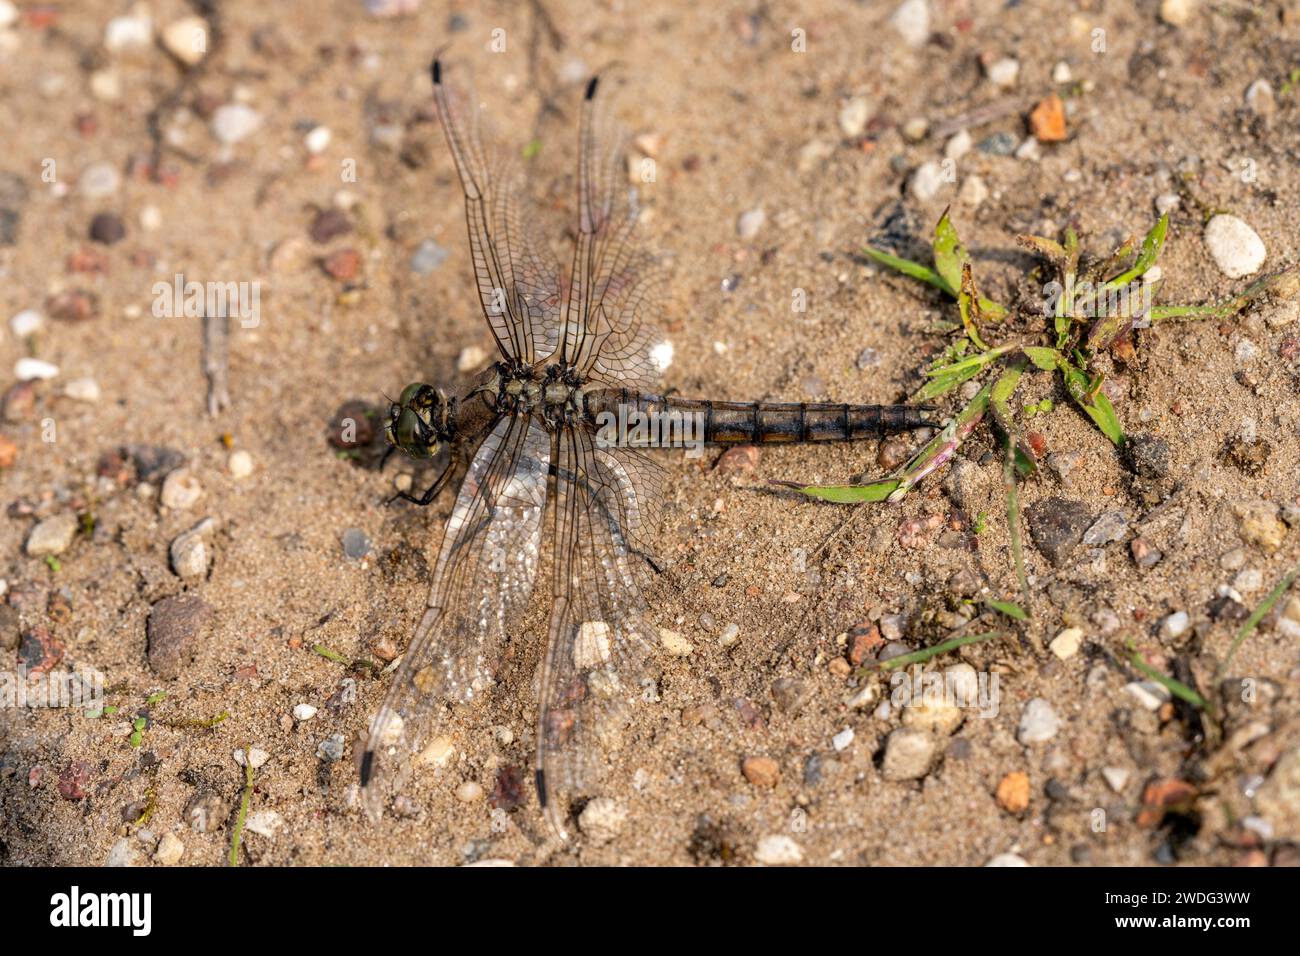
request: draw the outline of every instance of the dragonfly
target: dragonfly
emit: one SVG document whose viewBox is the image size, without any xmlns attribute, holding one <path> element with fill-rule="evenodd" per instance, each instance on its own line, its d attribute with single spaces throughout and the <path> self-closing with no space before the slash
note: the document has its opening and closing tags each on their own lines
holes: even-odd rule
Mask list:
<svg viewBox="0 0 1300 956">
<path fill-rule="evenodd" d="M 636 237 L 639 208 L 622 163 L 624 136 L 604 108 L 599 75 L 586 84 L 579 120 L 572 258 L 566 271 L 537 228 L 537 218 L 522 206 L 520 164 L 483 132 L 479 109 L 434 58 L 431 71 L 437 113 L 464 195 L 468 240 L 477 292 L 498 356 L 483 380 L 459 397 L 424 383 L 410 384 L 390 406 L 385 431 L 391 447 L 416 460 L 446 459 L 437 479 L 419 496 L 404 491 L 395 496 L 426 506 L 456 477 L 460 481 L 437 557 L 428 603 L 369 728 L 359 764 L 364 809 L 375 820 L 411 777 L 411 766 L 447 706 L 480 698 L 491 688 L 504 645 L 516 637 L 549 554 L 549 620 L 536 677 L 537 713 L 533 780 L 541 814 L 561 841 L 567 840 L 568 798 L 591 792 L 624 742 L 635 707 L 654 685 L 653 658 L 660 641 L 640 586 L 655 564 L 652 536 L 665 502 L 668 473 L 653 451 L 662 447 L 843 441 L 926 427 L 928 406 L 747 402 L 681 398 L 661 391 L 662 341 L 653 324 L 662 303 L 667 271 Z"/>
</svg>

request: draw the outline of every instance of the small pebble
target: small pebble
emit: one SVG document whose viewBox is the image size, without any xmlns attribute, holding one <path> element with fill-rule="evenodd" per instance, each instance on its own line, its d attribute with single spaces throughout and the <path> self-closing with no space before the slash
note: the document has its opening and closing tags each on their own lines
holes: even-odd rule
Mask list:
<svg viewBox="0 0 1300 956">
<path fill-rule="evenodd" d="M 1068 63 L 1064 61 L 1058 61 L 1053 68 L 1052 77 L 1053 82 L 1057 84 L 1067 84 L 1071 82 L 1073 78 L 1071 69 Z"/>
<path fill-rule="evenodd" d="M 332 136 L 331 130 L 324 126 L 316 126 L 304 136 L 304 146 L 311 154 L 320 154 L 329 146 Z"/>
<path fill-rule="evenodd" d="M 742 763 L 742 773 L 749 782 L 755 786 L 765 788 L 775 787 L 780 778 L 780 769 L 776 761 L 771 758 L 763 756 L 745 758 Z"/>
<path fill-rule="evenodd" d="M 19 339 L 24 339 L 40 330 L 43 324 L 43 317 L 39 311 L 32 309 L 26 309 L 15 314 L 10 320 L 10 327 L 14 336 Z"/>
<path fill-rule="evenodd" d="M 1161 631 L 1166 637 L 1175 638 L 1179 637 L 1187 631 L 1190 624 L 1190 619 L 1187 611 L 1178 611 L 1167 616 L 1162 620 Z"/>
<path fill-rule="evenodd" d="M 264 810 L 250 814 L 245 823 L 245 829 L 252 833 L 272 839 L 283 824 L 283 818 L 276 812 L 272 810 Z"/>
<path fill-rule="evenodd" d="M 448 251 L 438 243 L 430 239 L 420 243 L 412 254 L 409 264 L 411 271 L 419 275 L 425 275 L 433 272 L 445 262 L 448 256 Z"/>
<path fill-rule="evenodd" d="M 204 529 L 200 527 L 180 534 L 172 542 L 169 548 L 170 563 L 176 574 L 183 579 L 191 579 L 201 577 L 207 573 L 209 562 L 208 550 L 204 536 Z"/>
<path fill-rule="evenodd" d="M 1185 26 L 1190 20 L 1195 8 L 1195 0 L 1162 0 L 1159 12 L 1160 19 L 1167 24 L 1178 27 Z"/>
<path fill-rule="evenodd" d="M 995 856 L 986 863 L 985 867 L 1027 867 L 1031 865 L 1022 857 L 1013 853 L 1003 853 Z"/>
<path fill-rule="evenodd" d="M 832 737 L 832 746 L 837 751 L 842 751 L 851 745 L 854 739 L 854 732 L 852 728 L 847 727 Z"/>
<path fill-rule="evenodd" d="M 178 468 L 169 473 L 163 482 L 160 498 L 161 503 L 165 507 L 177 510 L 183 510 L 191 507 L 203 497 L 204 490 L 197 478 L 187 468 Z"/>
<path fill-rule="evenodd" d="M 168 832 L 163 835 L 153 856 L 154 861 L 164 866 L 172 866 L 178 863 L 184 854 L 185 847 L 182 841 L 175 834 Z"/>
<path fill-rule="evenodd" d="M 185 66 L 193 66 L 200 62 L 206 54 L 209 40 L 209 26 L 203 18 L 195 16 L 187 16 L 174 21 L 163 28 L 161 35 L 162 46 Z"/>
<path fill-rule="evenodd" d="M 236 749 L 233 753 L 234 760 L 240 767 L 250 766 L 255 770 L 264 765 L 270 758 L 270 754 L 260 748 L 254 747 L 250 747 L 246 758 L 244 749 Z"/>
<path fill-rule="evenodd" d="M 861 96 L 850 100 L 841 107 L 838 116 L 839 125 L 843 133 L 851 139 L 855 139 L 863 134 L 870 117 L 870 102 Z"/>
<path fill-rule="evenodd" d="M 1062 660 L 1067 660 L 1073 657 L 1078 653 L 1084 633 L 1081 627 L 1071 627 L 1063 630 L 1051 641 L 1049 646 L 1054 655 Z"/>
<path fill-rule="evenodd" d="M 614 799 L 606 797 L 596 797 L 588 802 L 578 817 L 578 825 L 585 836 L 595 845 L 602 845 L 611 841 L 616 837 L 626 821 L 627 813 Z"/>
<path fill-rule="evenodd" d="M 211 120 L 211 130 L 216 139 L 224 144 L 232 145 L 245 139 L 260 128 L 262 120 L 260 114 L 247 105 L 240 103 L 231 103 L 219 107 L 214 113 Z"/>
<path fill-rule="evenodd" d="M 1060 729 L 1061 721 L 1049 703 L 1044 698 L 1033 698 L 1026 705 L 1022 713 L 1017 732 L 1017 738 L 1022 745 L 1030 745 L 1045 742 L 1054 738 Z"/>
<path fill-rule="evenodd" d="M 1267 254 L 1264 243 L 1255 231 L 1245 222 L 1239 218 L 1228 214 L 1219 214 L 1211 218 L 1204 231 L 1204 240 L 1211 256 L 1220 270 L 1229 278 L 1240 278 L 1257 272 L 1264 264 Z"/>
<path fill-rule="evenodd" d="M 213 609 L 193 593 L 184 593 L 158 601 L 152 606 L 146 626 L 147 654 L 150 667 L 161 678 L 172 679 L 180 676 L 200 646 L 204 631 L 213 618 Z"/>
<path fill-rule="evenodd" d="M 765 222 L 766 216 L 765 211 L 759 207 L 744 213 L 738 218 L 736 228 L 738 236 L 745 240 L 753 239 L 758 234 Z"/>
<path fill-rule="evenodd" d="M 927 119 L 923 117 L 912 117 L 905 122 L 901 129 L 902 134 L 905 139 L 911 142 L 919 142 L 927 136 L 929 129 L 929 123 Z"/>
<path fill-rule="evenodd" d="M 1162 216 L 1172 212 L 1177 209 L 1180 203 L 1180 196 L 1176 193 L 1162 193 L 1156 197 L 1154 203 L 1157 213 Z"/>
<path fill-rule="evenodd" d="M 1159 710 L 1162 705 L 1171 699 L 1171 695 L 1167 689 L 1154 681 L 1147 680 L 1145 681 L 1134 681 L 1125 685 L 1124 690 L 1140 704 L 1146 710 L 1152 712 Z"/>
<path fill-rule="evenodd" d="M 459 354 L 457 360 L 457 370 L 463 373 L 473 372 L 482 367 L 488 360 L 488 353 L 478 345 L 465 347 Z"/>
<path fill-rule="evenodd" d="M 980 141 L 977 145 L 978 150 L 989 155 L 1008 156 L 1012 155 L 1016 148 L 1018 141 L 1015 136 L 1005 131 L 999 131 Z"/>
<path fill-rule="evenodd" d="M 341 540 L 346 557 L 354 560 L 364 558 L 371 551 L 371 542 L 361 529 L 349 528 L 343 534 Z"/>
<path fill-rule="evenodd" d="M 68 398 L 90 404 L 98 403 L 101 398 L 100 387 L 94 378 L 85 377 L 68 381 L 65 385 L 63 391 Z"/>
<path fill-rule="evenodd" d="M 32 358 L 21 358 L 15 363 L 14 370 L 15 377 L 21 382 L 52 379 L 59 374 L 59 367 L 46 361 Z"/>
<path fill-rule="evenodd" d="M 439 769 L 449 765 L 456 753 L 455 743 L 452 737 L 444 734 L 433 738 L 417 758 L 417 765 Z"/>
<path fill-rule="evenodd" d="M 958 192 L 958 200 L 961 204 L 971 207 L 977 207 L 987 199 L 990 193 L 989 189 L 983 179 L 977 175 L 972 174 L 964 178 Z"/>
<path fill-rule="evenodd" d="M 480 799 L 484 796 L 484 791 L 481 785 L 474 781 L 465 781 L 457 787 L 455 792 L 456 796 L 461 802 L 468 803 L 474 802 Z"/>
<path fill-rule="evenodd" d="M 755 852 L 756 861 L 765 865 L 794 865 L 802 862 L 803 852 L 797 843 L 789 836 L 778 834 L 771 834 L 763 837 L 759 840 Z"/>
<path fill-rule="evenodd" d="M 886 741 L 881 770 L 884 780 L 897 781 L 917 779 L 926 775 L 929 771 L 936 754 L 937 746 L 935 738 L 929 732 L 909 727 L 901 727 L 892 731 Z"/>
<path fill-rule="evenodd" d="M 933 161 L 928 161 L 918 167 L 910 180 L 909 187 L 913 196 L 920 201 L 926 202 L 934 198 L 946 184 L 944 170 L 940 163 Z"/>
<path fill-rule="evenodd" d="M 1128 525 L 1127 518 L 1120 511 L 1110 511 L 1102 514 L 1088 529 L 1082 537 L 1082 543 L 1086 546 L 1095 547 L 1121 540 L 1127 532 Z"/>
<path fill-rule="evenodd" d="M 310 720 L 317 714 L 318 710 L 315 706 L 307 703 L 301 703 L 294 706 L 292 713 L 294 719 L 299 722 L 304 722 Z"/>
<path fill-rule="evenodd" d="M 890 16 L 889 23 L 902 39 L 906 45 L 915 49 L 922 47 L 928 42 L 931 30 L 929 6 L 927 0 L 903 0 Z"/>
<path fill-rule="evenodd" d="M 317 758 L 327 762 L 336 762 L 344 757 L 345 749 L 345 738 L 341 733 L 337 733 L 319 742 L 317 750 Z"/>
<path fill-rule="evenodd" d="M 1266 80 L 1260 79 L 1253 82 L 1247 89 L 1245 96 L 1245 101 L 1249 109 L 1258 116 L 1269 116 L 1275 111 L 1276 107 L 1272 85 Z"/>
<path fill-rule="evenodd" d="M 138 8 L 133 14 L 118 16 L 110 19 L 105 27 L 104 46 L 112 54 L 117 55 L 147 50 L 153 42 L 153 23 L 145 8 Z"/>
<path fill-rule="evenodd" d="M 79 526 L 78 519 L 74 513 L 64 512 L 45 519 L 34 526 L 29 534 L 25 547 L 26 553 L 30 556 L 36 557 L 61 554 L 70 546 Z"/>
<path fill-rule="evenodd" d="M 122 177 L 114 163 L 102 162 L 91 165 L 81 173 L 77 184 L 79 192 L 88 199 L 102 199 L 116 194 L 121 187 Z"/>
<path fill-rule="evenodd" d="M 1006 89 L 1016 86 L 1020 70 L 1020 64 L 1015 58 L 1003 57 L 988 65 L 986 72 L 987 78 L 997 86 Z"/>
<path fill-rule="evenodd" d="M 686 656 L 691 654 L 694 649 L 692 644 L 688 641 L 678 632 L 667 629 L 660 629 L 660 641 L 667 653 L 673 656 Z"/>
<path fill-rule="evenodd" d="M 126 233 L 125 224 L 116 214 L 105 212 L 96 215 L 92 220 L 89 231 L 90 240 L 106 245 L 113 245 L 125 238 Z"/>
<path fill-rule="evenodd" d="M 1121 793 L 1130 778 L 1130 773 L 1127 769 L 1116 767 L 1104 767 L 1101 772 L 1103 777 L 1110 788 L 1116 793 Z"/>
<path fill-rule="evenodd" d="M 229 472 L 234 479 L 239 480 L 247 477 L 253 473 L 253 460 L 251 454 L 244 450 L 237 450 L 230 455 L 227 465 Z"/>
<path fill-rule="evenodd" d="M 1021 771 L 1014 771 L 1004 776 L 997 786 L 995 793 L 995 798 L 998 804 L 1007 812 L 1013 814 L 1023 813 L 1029 806 L 1031 793 L 1028 775 Z"/>
</svg>

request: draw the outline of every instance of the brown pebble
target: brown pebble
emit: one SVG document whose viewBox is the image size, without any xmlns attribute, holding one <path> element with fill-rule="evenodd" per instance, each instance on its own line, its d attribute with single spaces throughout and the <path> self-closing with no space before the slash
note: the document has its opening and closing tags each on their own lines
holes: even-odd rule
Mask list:
<svg viewBox="0 0 1300 956">
<path fill-rule="evenodd" d="M 30 419 L 35 409 L 36 393 L 36 384 L 31 381 L 15 383 L 6 390 L 0 402 L 0 413 L 5 421 L 17 423 Z"/>
<path fill-rule="evenodd" d="M 878 627 L 873 624 L 857 626 L 850 630 L 848 640 L 848 659 L 850 664 L 858 666 L 865 662 L 878 647 L 883 646 L 884 642 Z"/>
<path fill-rule="evenodd" d="M 340 281 L 350 281 L 359 274 L 361 266 L 361 255 L 356 249 L 348 247 L 335 252 L 328 256 L 322 263 L 324 270 L 333 278 Z"/>
<path fill-rule="evenodd" d="M 896 437 L 888 439 L 881 443 L 877 457 L 877 462 L 880 467 L 887 472 L 892 472 L 910 459 L 911 455 L 908 443 L 902 439 Z"/>
<path fill-rule="evenodd" d="M 771 757 L 746 757 L 742 763 L 742 771 L 747 780 L 755 786 L 769 789 L 775 787 L 780 777 L 779 765 Z"/>
<path fill-rule="evenodd" d="M 98 314 L 98 298 L 94 293 L 79 289 L 63 291 L 46 299 L 45 312 L 52 318 L 58 320 L 80 322 L 96 318 Z"/>
<path fill-rule="evenodd" d="M 323 244 L 352 231 L 353 227 L 351 222 L 345 213 L 337 209 L 330 208 L 320 212 L 312 223 L 309 232 L 312 239 L 319 244 Z"/>
<path fill-rule="evenodd" d="M 92 221 L 89 231 L 90 238 L 94 241 L 107 245 L 112 245 L 122 240 L 126 235 L 126 228 L 120 217 L 113 213 L 101 213 L 96 215 Z"/>
<path fill-rule="evenodd" d="M 91 778 L 91 768 L 84 762 L 74 761 L 60 773 L 58 780 L 58 789 L 60 794 L 65 800 L 78 801 L 83 799 L 87 796 L 85 789 Z"/>
<path fill-rule="evenodd" d="M 1030 782 L 1026 773 L 1019 771 L 1006 774 L 999 783 L 996 790 L 996 800 L 1003 809 L 1012 814 L 1019 814 L 1024 812 L 1028 807 L 1030 800 Z"/>
<path fill-rule="evenodd" d="M 0 435 L 0 469 L 11 467 L 15 462 L 17 458 L 17 445 L 10 439 L 6 436 Z"/>
<path fill-rule="evenodd" d="M 1057 94 L 1053 93 L 1038 103 L 1030 114 L 1029 121 L 1031 132 L 1041 142 L 1058 142 L 1066 139 L 1066 120 L 1063 102 Z"/>
<path fill-rule="evenodd" d="M 852 672 L 852 667 L 847 660 L 837 657 L 830 661 L 828 668 L 835 677 L 846 677 Z"/>
<path fill-rule="evenodd" d="M 750 445 L 743 445 L 729 449 L 720 456 L 715 465 L 715 470 L 722 474 L 742 474 L 752 472 L 758 464 L 760 452 L 756 446 Z"/>
</svg>

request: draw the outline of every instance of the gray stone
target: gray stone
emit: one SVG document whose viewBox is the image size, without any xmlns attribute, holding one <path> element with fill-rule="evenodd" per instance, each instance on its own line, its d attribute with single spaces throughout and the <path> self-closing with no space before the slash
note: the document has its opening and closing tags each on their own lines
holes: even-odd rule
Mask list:
<svg viewBox="0 0 1300 956">
<path fill-rule="evenodd" d="M 1035 546 L 1056 566 L 1062 565 L 1081 541 L 1084 532 L 1092 522 L 1092 517 L 1087 507 L 1080 502 L 1053 496 L 1038 502 L 1026 509 L 1031 537 Z"/>
</svg>

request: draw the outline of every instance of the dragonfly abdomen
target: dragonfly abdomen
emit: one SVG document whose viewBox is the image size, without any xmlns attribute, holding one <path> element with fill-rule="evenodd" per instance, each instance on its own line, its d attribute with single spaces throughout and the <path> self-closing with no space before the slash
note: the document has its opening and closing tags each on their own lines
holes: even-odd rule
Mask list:
<svg viewBox="0 0 1300 956">
<path fill-rule="evenodd" d="M 930 408 L 925 406 L 812 403 L 736 402 L 645 395 L 624 390 L 588 397 L 588 408 L 595 414 L 602 412 L 629 420 L 636 416 L 660 417 L 674 422 L 676 430 L 708 444 L 805 443 L 828 441 L 848 441 L 882 437 L 890 433 L 910 430 L 933 425 L 924 415 Z"/>
</svg>

